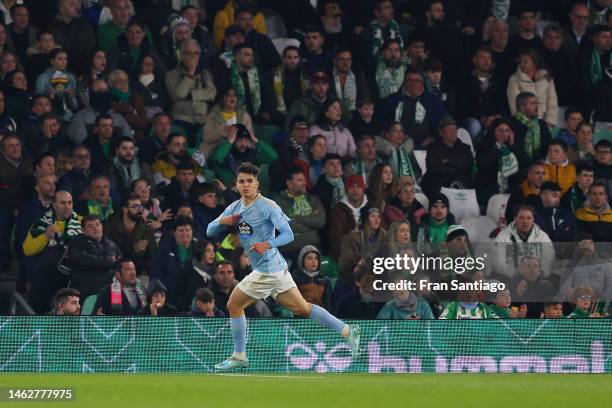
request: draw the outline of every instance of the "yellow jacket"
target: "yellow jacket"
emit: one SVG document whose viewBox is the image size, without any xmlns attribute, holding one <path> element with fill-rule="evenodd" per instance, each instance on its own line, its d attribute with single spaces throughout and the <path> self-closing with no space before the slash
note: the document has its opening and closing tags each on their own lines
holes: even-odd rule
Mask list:
<svg viewBox="0 0 612 408">
<path fill-rule="evenodd" d="M 233 0 L 230 0 L 224 9 L 218 12 L 214 20 L 213 29 L 214 46 L 219 49 L 224 38 L 225 31 L 230 25 L 234 24 L 234 9 Z M 256 31 L 262 34 L 266 34 L 266 28 L 263 14 L 261 12 L 257 12 L 253 19 L 253 26 Z"/>
<path fill-rule="evenodd" d="M 561 165 L 556 165 L 549 163 L 545 163 L 545 181 L 552 181 L 558 184 L 561 188 L 563 195 L 573 186 L 576 181 L 576 169 L 573 164 Z"/>
</svg>

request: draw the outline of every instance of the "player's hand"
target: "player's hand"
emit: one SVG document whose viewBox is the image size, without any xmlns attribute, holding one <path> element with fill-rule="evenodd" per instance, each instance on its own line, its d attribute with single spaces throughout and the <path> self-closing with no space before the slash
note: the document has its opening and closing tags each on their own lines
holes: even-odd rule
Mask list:
<svg viewBox="0 0 612 408">
<path fill-rule="evenodd" d="M 271 246 L 268 242 L 259 242 L 254 244 L 250 247 L 250 251 L 254 251 L 259 254 L 263 254 L 272 247 Z"/>
<path fill-rule="evenodd" d="M 234 215 L 233 215 L 222 218 L 219 222 L 221 223 L 219 224 L 231 226 L 236 224 L 240 218 L 241 216 L 238 214 Z"/>
</svg>

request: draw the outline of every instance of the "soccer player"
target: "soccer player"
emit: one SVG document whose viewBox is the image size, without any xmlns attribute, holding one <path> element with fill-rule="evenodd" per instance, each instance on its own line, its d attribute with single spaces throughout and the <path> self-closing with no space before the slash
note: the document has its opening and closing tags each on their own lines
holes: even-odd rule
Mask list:
<svg viewBox="0 0 612 408">
<path fill-rule="evenodd" d="M 288 265 L 277 248 L 293 241 L 293 234 L 288 223 L 289 219 L 275 202 L 264 197 L 259 192 L 259 168 L 247 162 L 238 166 L 236 183 L 241 199 L 229 205 L 221 215 L 207 226 L 207 236 L 214 236 L 219 233 L 222 225 L 229 226 L 237 225 L 242 247 L 247 251 L 254 270 L 242 280 L 231 293 L 227 306 L 230 317 L 230 326 L 234 344 L 234 352 L 229 358 L 214 367 L 219 370 L 229 370 L 248 366 L 248 360 L 246 356 L 246 321 L 244 310 L 257 300 L 272 296 L 279 303 L 296 315 L 305 316 L 337 332 L 347 339 L 354 357 L 359 353 L 360 329 L 358 325 L 348 325 L 335 317 L 321 307 L 306 302 L 297 288 L 288 270 Z M 275 229 L 279 231 L 279 235 L 275 237 Z"/>
</svg>

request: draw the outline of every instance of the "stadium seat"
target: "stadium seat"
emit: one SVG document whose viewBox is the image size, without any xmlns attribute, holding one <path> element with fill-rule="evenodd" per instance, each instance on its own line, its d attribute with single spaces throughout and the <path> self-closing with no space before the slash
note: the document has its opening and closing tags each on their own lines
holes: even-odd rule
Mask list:
<svg viewBox="0 0 612 408">
<path fill-rule="evenodd" d="M 491 197 L 488 202 L 487 206 L 486 215 L 492 219 L 496 223 L 498 222 L 502 206 L 507 205 L 508 200 L 510 195 L 508 194 L 496 194 Z"/>
<path fill-rule="evenodd" d="M 426 209 L 430 208 L 429 207 L 429 200 L 425 194 L 421 193 L 416 193 L 415 195 L 415 199 Z"/>
<path fill-rule="evenodd" d="M 322 256 L 321 258 L 320 271 L 323 275 L 331 279 L 337 279 L 339 275 L 339 268 L 335 260 L 330 256 Z"/>
<path fill-rule="evenodd" d="M 278 141 L 279 135 L 283 134 L 281 129 L 278 127 L 270 125 L 254 125 L 254 131 L 257 138 L 263 140 L 269 144 L 274 145 Z"/>
<path fill-rule="evenodd" d="M 475 242 L 488 242 L 492 239 L 489 238 L 490 233 L 497 227 L 497 223 L 487 216 L 466 216 L 461 220 L 461 224 L 465 229 L 468 233 L 470 241 Z"/>
<path fill-rule="evenodd" d="M 266 32 L 267 36 L 271 39 L 282 38 L 287 37 L 287 29 L 285 23 L 279 14 L 272 10 L 268 9 L 263 9 L 264 21 L 267 33 Z"/>
<path fill-rule="evenodd" d="M 94 311 L 95 306 L 97 299 L 97 295 L 89 295 L 84 301 L 82 305 L 81 311 L 81 315 L 92 315 Z"/>
<path fill-rule="evenodd" d="M 417 162 L 421 170 L 421 174 L 425 174 L 427 170 L 426 167 L 426 151 L 424 150 L 414 150 L 413 152 L 415 156 Z"/>
<path fill-rule="evenodd" d="M 458 132 L 458 139 L 464 143 L 470 146 L 471 151 L 473 156 L 475 157 L 475 152 L 472 139 L 469 133 L 466 129 L 462 128 L 459 128 L 457 134 Z"/>
<path fill-rule="evenodd" d="M 274 38 L 273 37 L 272 42 L 280 56 L 283 52 L 286 47 L 291 46 L 295 46 L 299 48 L 300 44 L 300 40 L 293 38 Z"/>
<path fill-rule="evenodd" d="M 565 128 L 565 113 L 568 108 L 559 106 L 558 109 L 557 120 L 555 126 L 556 127 L 560 129 Z"/>
</svg>

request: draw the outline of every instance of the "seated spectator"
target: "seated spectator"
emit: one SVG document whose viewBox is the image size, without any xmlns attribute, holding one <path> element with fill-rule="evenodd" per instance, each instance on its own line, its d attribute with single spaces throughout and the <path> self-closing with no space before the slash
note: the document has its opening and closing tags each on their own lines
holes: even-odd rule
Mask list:
<svg viewBox="0 0 612 408">
<path fill-rule="evenodd" d="M 560 186 L 562 194 L 565 194 L 573 184 L 576 178 L 576 169 L 574 165 L 569 163 L 568 158 L 568 146 L 563 140 L 555 139 L 550 142 L 548 149 L 548 152 L 545 164 L 546 173 L 545 178 L 546 181 L 552 181 L 556 183 Z"/>
<path fill-rule="evenodd" d="M 151 185 L 145 179 L 140 178 L 133 181 L 130 187 L 129 195 L 134 195 L 140 198 L 143 209 L 142 215 L 148 227 L 155 231 L 156 237 L 157 239 L 161 235 L 162 223 L 172 219 L 172 211 L 168 209 L 162 212 L 160 202 L 157 198 L 152 197 L 151 192 Z"/>
<path fill-rule="evenodd" d="M 36 80 L 36 93 L 49 96 L 54 107 L 54 111 L 60 115 L 64 121 L 69 122 L 73 117 L 78 107 L 78 102 L 76 98 L 77 86 L 76 78 L 71 72 L 67 71 L 68 61 L 68 56 L 67 51 L 60 49 L 54 49 L 50 54 L 50 67 L 40 74 Z"/>
<path fill-rule="evenodd" d="M 406 134 L 410 135 L 415 144 L 415 148 L 425 148 L 434 142 L 435 130 L 442 119 L 449 116 L 440 98 L 431 94 L 425 90 L 424 79 L 419 70 L 414 68 L 410 68 L 406 70 L 402 87 L 398 92 L 385 98 L 379 111 L 380 117 L 384 122 L 396 121 L 401 123 Z"/>
<path fill-rule="evenodd" d="M 600 180 L 605 182 L 606 186 L 606 191 L 611 191 L 612 185 L 612 142 L 602 138 L 595 146 L 595 157 L 593 161 L 594 176 L 595 180 Z"/>
<path fill-rule="evenodd" d="M 136 81 L 131 84 L 135 93 L 139 94 L 143 97 L 146 116 L 149 122 L 158 114 L 164 112 L 169 111 L 170 105 L 170 98 L 165 85 L 165 77 L 158 73 L 156 73 L 159 69 L 155 61 L 151 55 L 145 55 L 139 65 L 139 70 L 136 76 Z"/>
<path fill-rule="evenodd" d="M 344 281 L 349 281 L 352 277 L 353 271 L 360 259 L 371 253 L 387 240 L 387 233 L 382 226 L 380 209 L 373 207 L 365 207 L 360 210 L 360 222 L 357 230 L 350 231 L 341 238 L 340 249 L 338 261 L 341 276 Z"/>
<path fill-rule="evenodd" d="M 82 106 L 88 106 L 90 103 L 90 95 L 92 91 L 93 81 L 100 80 L 106 81 L 109 71 L 106 54 L 103 50 L 97 49 L 92 55 L 88 62 L 84 73 L 78 79 L 78 85 L 79 91 L 78 95 L 79 101 Z"/>
<path fill-rule="evenodd" d="M 33 139 L 39 134 L 42 122 L 42 116 L 52 111 L 51 99 L 46 95 L 35 95 L 32 100 L 30 110 L 26 112 L 26 116 L 22 118 L 22 122 L 19 131 L 19 136 L 25 143 L 29 150 L 33 147 L 31 141 Z M 36 156 L 36 152 L 32 155 Z"/>
<path fill-rule="evenodd" d="M 506 206 L 505 216 L 506 222 L 510 223 L 514 218 L 515 208 L 521 204 L 533 204 L 537 203 L 536 197 L 539 196 L 542 184 L 544 180 L 546 172 L 546 167 L 544 163 L 539 161 L 535 161 L 529 167 L 526 179 L 517 187 L 512 190 Z"/>
<path fill-rule="evenodd" d="M 518 23 L 519 32 L 510 37 L 508 43 L 508 47 L 513 59 L 518 58 L 521 50 L 530 49 L 534 50 L 539 53 L 543 48 L 542 40 L 537 33 L 537 25 L 539 18 L 539 14 L 535 9 L 527 6 L 518 13 L 519 22 Z"/>
<path fill-rule="evenodd" d="M 142 216 L 143 209 L 140 199 L 134 195 L 125 200 L 121 210 L 114 213 L 104 224 L 104 234 L 118 246 L 123 256 L 131 259 L 139 274 L 144 274 L 151 270 L 151 262 L 156 251 L 156 241 L 153 231 L 146 225 Z"/>
<path fill-rule="evenodd" d="M 111 14 L 111 20 L 98 27 L 97 39 L 101 49 L 108 52 L 117 46 L 119 37 L 123 34 L 126 33 L 131 16 L 131 3 L 127 0 L 111 0 L 109 7 Z M 146 35 L 151 42 L 152 40 L 152 36 L 148 29 L 145 28 Z"/>
<path fill-rule="evenodd" d="M 356 140 L 360 140 L 364 136 L 368 136 L 372 137 L 378 134 L 382 131 L 382 127 L 377 120 L 374 119 L 374 110 L 375 106 L 371 99 L 361 99 L 357 101 L 357 111 L 353 116 L 351 121 L 348 126 L 349 129 Z"/>
<path fill-rule="evenodd" d="M 299 291 L 307 302 L 320 306 L 327 310 L 331 310 L 332 292 L 332 284 L 329 278 L 320 273 L 321 257 L 320 251 L 314 245 L 306 245 L 301 250 L 297 258 L 297 266 L 292 274 L 293 279 L 296 284 Z"/>
<path fill-rule="evenodd" d="M 481 292 L 474 290 L 463 290 L 458 292 L 457 301 L 449 303 L 439 317 L 440 320 L 484 319 L 499 318 L 485 303 L 483 303 L 479 300 L 481 297 Z M 465 283 L 473 282 L 473 280 L 466 277 L 462 277 L 461 280 Z"/>
<path fill-rule="evenodd" d="M 597 318 L 604 317 L 597 311 L 593 310 L 593 302 L 596 300 L 594 290 L 589 286 L 583 286 L 574 287 L 573 289 L 571 300 L 575 307 L 574 311 L 566 317 L 575 319 L 590 318 Z"/>
<path fill-rule="evenodd" d="M 447 230 L 445 239 L 438 247 L 438 249 L 430 255 L 441 259 L 443 261 L 438 265 L 434 264 L 428 271 L 429 275 L 436 282 L 451 282 L 462 269 L 457 267 L 453 268 L 453 265 L 461 265 L 460 262 L 463 262 L 463 275 L 475 277 L 479 271 L 473 266 L 468 266 L 465 259 L 474 258 L 469 238 L 468 232 L 460 225 L 450 225 Z"/>
<path fill-rule="evenodd" d="M 196 179 L 195 169 L 190 162 L 181 162 L 176 166 L 177 172 L 176 176 L 172 178 L 171 183 L 163 190 L 164 199 L 161 204 L 161 208 L 164 210 L 170 210 L 175 213 L 180 205 L 186 202 L 190 203 L 196 200 L 196 189 L 198 188 L 199 184 Z"/>
<path fill-rule="evenodd" d="M 109 282 L 112 275 L 112 271 L 117 260 L 121 258 L 121 254 L 118 247 L 104 235 L 102 225 L 98 217 L 94 215 L 85 215 L 81 222 L 82 233 L 75 237 L 68 246 L 68 256 L 71 272 L 71 280 L 70 287 L 78 289 L 85 299 L 89 295 L 97 294 L 98 290 Z"/>
<path fill-rule="evenodd" d="M 72 119 L 68 131 L 71 141 L 77 145 L 82 143 L 87 137 L 94 125 L 97 118 L 102 114 L 108 114 L 112 116 L 113 124 L 116 129 L 115 133 L 122 136 L 132 137 L 132 131 L 125 118 L 120 114 L 112 110 L 112 97 L 106 82 L 98 79 L 93 81 L 91 91 L 89 95 L 89 105 L 77 112 Z"/>
<path fill-rule="evenodd" d="M 540 227 L 550 238 L 554 242 L 572 242 L 576 234 L 576 219 L 573 212 L 564 207 L 560 206 L 561 193 L 561 189 L 557 183 L 551 181 L 547 181 L 542 184 L 540 191 L 540 203 L 534 207 L 535 211 L 535 221 Z"/>
<path fill-rule="evenodd" d="M 6 110 L 3 102 L 0 106 L 0 132 L 7 133 L 13 133 L 18 134 L 19 129 L 18 124 L 15 118 L 13 118 Z M 0 91 L 0 101 L 5 101 L 5 96 L 4 92 Z"/>
<path fill-rule="evenodd" d="M 316 186 L 323 169 L 323 160 L 327 154 L 327 145 L 326 138 L 322 135 L 314 135 L 308 139 L 308 149 L 309 169 L 310 167 L 308 178 L 311 186 Z"/>
<path fill-rule="evenodd" d="M 166 113 L 159 113 L 154 116 L 152 120 L 152 128 L 147 139 L 142 143 L 138 143 L 138 157 L 150 166 L 154 163 L 158 155 L 166 149 L 166 142 L 171 130 L 172 117 Z"/>
<path fill-rule="evenodd" d="M 428 212 L 416 198 L 416 193 L 414 185 L 410 184 L 405 184 L 400 187 L 395 196 L 388 201 L 383 212 L 383 225 L 389 225 L 398 221 L 406 220 L 410 222 L 410 224 L 415 226 L 419 224 L 423 216 Z"/>
<path fill-rule="evenodd" d="M 235 14 L 236 10 L 249 4 L 248 0 L 230 0 L 224 8 L 215 15 L 213 28 L 214 44 L 216 48 L 220 48 L 226 28 L 233 24 L 234 24 Z M 253 26 L 260 34 L 267 34 L 265 23 L 264 25 L 264 18 L 263 13 L 257 12 L 253 17 Z"/>
<path fill-rule="evenodd" d="M 437 251 L 442 243 L 446 240 L 447 232 L 450 226 L 456 224 L 454 215 L 449 210 L 449 201 L 447 196 L 442 193 L 438 193 L 431 198 L 429 203 L 428 214 L 423 215 L 412 236 L 412 240 L 417 243 L 420 252 L 429 253 Z"/>
<path fill-rule="evenodd" d="M 340 100 L 333 98 L 328 98 L 321 106 L 319 116 L 315 125 L 310 130 L 310 135 L 322 135 L 326 137 L 327 145 L 327 151 L 330 153 L 337 153 L 343 158 L 347 157 L 351 158 L 355 157 L 356 150 L 355 141 L 351 133 L 342 121 L 342 106 Z"/>
<path fill-rule="evenodd" d="M 498 290 L 493 296 L 493 304 L 489 304 L 489 310 L 496 315 L 501 319 L 520 318 L 524 318 L 525 316 L 521 316 L 518 308 L 511 308 L 512 299 L 511 294 L 509 289 L 505 289 L 503 290 Z M 527 310 L 526 308 L 523 309 L 526 315 Z"/>
<path fill-rule="evenodd" d="M 345 179 L 344 183 L 345 191 L 344 197 L 338 202 L 332 206 L 328 214 L 328 230 L 329 236 L 328 240 L 329 244 L 328 252 L 334 259 L 338 259 L 340 255 L 340 247 L 341 243 L 338 239 L 356 228 L 360 224 L 361 210 L 368 205 L 368 200 L 365 194 L 365 185 L 361 176 L 354 175 Z"/>
<path fill-rule="evenodd" d="M 64 263 L 65 249 L 74 238 L 81 233 L 81 217 L 73 209 L 72 197 L 67 191 L 57 191 L 51 209 L 44 213 L 44 215 L 33 223 L 22 246 L 24 255 L 28 257 L 32 256 L 41 255 L 32 276 L 31 287 L 29 294 L 30 305 L 38 313 L 43 313 L 49 309 L 49 301 L 53 294 L 62 287 L 66 287 L 69 280 L 69 271 Z"/>
<path fill-rule="evenodd" d="M 222 205 L 218 205 L 217 196 L 217 187 L 211 183 L 202 183 L 196 186 L 194 193 L 195 198 L 192 207 L 194 215 L 194 225 L 196 230 L 205 232 L 207 230 L 208 224 L 218 217 L 221 214 L 225 207 Z"/>
<path fill-rule="evenodd" d="M 97 315 L 134 316 L 138 313 L 138 311 L 147 305 L 147 300 L 145 288 L 140 280 L 136 275 L 136 268 L 134 262 L 126 258 L 122 258 L 117 261 L 114 268 L 114 274 L 112 278 L 112 283 L 106 285 L 99 290 L 96 303 L 94 307 Z"/>
<path fill-rule="evenodd" d="M 578 209 L 582 207 L 587 197 L 588 191 L 594 180 L 593 169 L 589 162 L 582 161 L 578 163 L 576 171 L 576 181 L 572 187 L 562 196 L 561 205 L 571 210 L 575 214 Z"/>
<path fill-rule="evenodd" d="M 138 179 L 144 179 L 148 185 L 153 185 L 154 181 L 150 167 L 136 156 L 136 147 L 133 139 L 129 138 L 120 138 L 117 143 L 113 160 L 109 170 L 118 186 L 123 197 L 128 196 L 132 183 Z"/>
<path fill-rule="evenodd" d="M 187 149 L 187 140 L 186 136 L 180 133 L 171 133 L 166 140 L 166 150 L 156 156 L 156 159 L 151 167 L 154 173 L 153 176 L 155 183 L 158 187 L 162 183 L 166 185 L 170 184 L 172 178 L 176 176 L 178 164 L 184 162 L 192 164 L 197 178 L 201 178 L 203 171 L 202 167 L 205 163 L 204 159 L 200 152 L 195 150 L 191 157 Z"/>
<path fill-rule="evenodd" d="M 339 318 L 350 319 L 376 319 L 384 304 L 380 302 L 375 302 L 372 300 L 373 294 L 373 284 L 376 275 L 369 271 L 364 267 L 359 267 L 354 276 L 355 288 L 347 296 L 340 300 L 337 309 L 337 314 Z"/>
<path fill-rule="evenodd" d="M 180 61 L 180 51 L 181 45 L 184 41 L 192 39 L 192 30 L 188 21 L 184 18 L 178 15 L 174 15 L 169 17 L 166 31 L 162 34 L 161 41 L 161 51 L 165 65 L 171 70 L 176 68 Z M 203 63 L 204 53 L 200 52 L 198 56 L 198 67 L 202 69 L 206 68 Z M 198 41 L 198 45 L 203 46 Z"/>
<path fill-rule="evenodd" d="M 214 105 L 207 117 L 203 132 L 203 143 L 198 147 L 208 160 L 217 146 L 224 140 L 235 125 L 240 124 L 244 125 L 250 133 L 254 134 L 253 124 L 250 116 L 245 109 L 239 106 L 236 91 L 232 88 L 228 88 L 224 93 L 221 102 Z"/>
<path fill-rule="evenodd" d="M 27 52 L 27 58 L 26 69 L 27 77 L 35 79 L 44 71 L 49 67 L 50 53 L 60 46 L 56 43 L 54 35 L 49 31 L 40 29 L 36 35 L 36 44 L 28 47 Z"/>
<path fill-rule="evenodd" d="M 332 89 L 333 95 L 341 101 L 342 112 L 349 123 L 357 108 L 357 101 L 360 99 L 369 98 L 370 94 L 369 88 L 365 77 L 362 71 L 358 69 L 353 65 L 352 52 L 346 48 L 338 48 L 335 53 L 331 78 L 334 84 Z"/>
<path fill-rule="evenodd" d="M 557 138 L 563 140 L 570 148 L 575 146 L 577 141 L 577 136 L 578 126 L 583 122 L 583 118 L 582 114 L 578 109 L 569 107 L 564 114 L 565 128 L 561 129 L 557 135 Z"/>
<path fill-rule="evenodd" d="M 441 137 L 428 146 L 427 150 L 426 161 L 427 172 L 423 177 L 421 184 L 423 190 L 428 197 L 432 197 L 439 191 L 441 187 L 448 187 L 460 185 L 462 187 L 453 187 L 467 189 L 472 188 L 472 179 L 471 175 L 474 159 L 469 146 L 458 139 L 458 129 L 455 121 L 449 117 L 441 121 L 439 125 L 439 130 Z"/>
<path fill-rule="evenodd" d="M 305 70 L 301 64 L 299 48 L 294 46 L 288 46 L 283 50 L 282 61 L 282 65 L 274 69 L 272 74 L 273 80 L 273 86 L 277 102 L 277 110 L 281 113 L 286 114 L 288 110 L 297 99 L 303 97 L 308 88 L 308 82 Z"/>
<path fill-rule="evenodd" d="M 542 318 L 549 319 L 553 319 L 564 318 L 563 313 L 563 302 L 555 298 L 551 298 L 551 299 L 545 302 L 543 308 Z"/>
<path fill-rule="evenodd" d="M 377 155 L 375 141 L 374 137 L 369 135 L 362 135 L 357 142 L 357 153 L 356 158 L 347 163 L 344 167 L 344 173 L 347 177 L 356 174 L 361 176 L 367 188 L 370 184 L 371 174 L 378 164 L 382 163 L 381 158 Z"/>
<path fill-rule="evenodd" d="M 148 126 L 148 120 L 146 114 L 143 96 L 133 90 L 130 84 L 129 78 L 126 72 L 121 70 L 112 70 L 108 77 L 108 81 L 112 98 L 111 107 L 113 111 L 122 115 L 132 129 L 134 138 L 138 141 L 145 141 L 145 132 Z"/>
<path fill-rule="evenodd" d="M 193 262 L 192 262 L 194 270 L 206 281 L 211 281 L 214 272 L 216 252 L 215 244 L 209 240 L 199 240 L 194 243 L 193 254 Z"/>
<path fill-rule="evenodd" d="M 402 58 L 402 51 L 400 39 L 390 39 L 382 43 L 380 56 L 377 59 L 374 78 L 377 91 L 378 99 L 383 99 L 399 91 L 402 86 L 404 79 L 404 75 L 407 67 Z"/>
<path fill-rule="evenodd" d="M 105 175 L 97 175 L 91 179 L 88 191 L 88 199 L 85 201 L 80 201 L 76 203 L 76 209 L 79 214 L 83 216 L 88 215 L 94 215 L 102 222 L 104 222 L 110 218 L 119 209 L 117 201 L 114 204 L 110 194 L 110 179 Z"/>
<path fill-rule="evenodd" d="M 563 38 L 562 28 L 558 25 L 554 23 L 547 25 L 543 32 L 543 46 L 542 55 L 544 64 L 548 67 L 549 72 L 553 78 L 559 106 L 576 106 L 579 102 L 578 93 L 576 89 L 578 75 L 577 50 L 571 50 L 566 44 Z"/>
<path fill-rule="evenodd" d="M 404 132 L 404 128 L 400 122 L 394 121 L 388 124 L 385 129 L 382 137 L 375 136 L 376 146 L 376 152 L 380 155 L 383 160 L 391 165 L 393 172 L 396 177 L 411 177 L 413 185 L 419 183 L 422 176 L 421 170 L 414 155 L 414 140 Z"/>
<path fill-rule="evenodd" d="M 518 172 L 518 161 L 512 150 L 514 143 L 514 135 L 509 123 L 502 119 L 495 119 L 480 141 L 476 146 L 476 163 L 478 167 L 478 171 L 476 175 L 475 185 L 479 206 L 486 207 L 491 196 L 495 194 L 503 194 L 509 192 L 509 177 Z"/>
<path fill-rule="evenodd" d="M 494 249 L 496 253 L 493 260 L 493 271 L 504 278 L 513 277 L 519 266 L 518 261 L 525 256 L 530 256 L 539 257 L 544 275 L 549 276 L 552 272 L 550 267 L 555 257 L 555 251 L 550 238 L 535 222 L 535 212 L 532 206 L 521 204 L 514 210 L 515 216 L 513 221 L 496 236 L 494 243 Z"/>
<path fill-rule="evenodd" d="M 331 72 L 333 58 L 333 54 L 327 46 L 326 48 L 326 39 L 324 29 L 319 25 L 310 25 L 304 29 L 304 37 L 301 46 L 302 65 L 311 76 L 318 71 L 325 72 Z"/>
<path fill-rule="evenodd" d="M 33 133 L 25 138 L 28 150 L 31 156 L 35 157 L 44 154 L 58 155 L 61 151 L 71 151 L 74 146 L 66 133 L 59 116 L 52 112 L 48 112 L 43 114 L 37 129 L 31 129 Z M 31 125 L 35 125 L 32 121 Z"/>
<path fill-rule="evenodd" d="M 95 127 L 92 132 L 83 143 L 83 146 L 87 147 L 91 155 L 91 168 L 93 172 L 97 174 L 104 173 L 106 174 L 112 165 L 114 151 L 117 146 L 119 135 L 114 134 L 113 117 L 109 114 L 101 114 L 96 118 Z"/>
<path fill-rule="evenodd" d="M 26 176 L 21 180 L 20 193 L 20 204 L 31 197 L 36 195 L 35 187 L 36 185 L 36 180 L 43 175 L 50 175 L 55 176 L 56 172 L 56 161 L 53 154 L 47 153 L 36 157 L 33 163 L 34 169 L 34 173 L 28 176 Z"/>
<path fill-rule="evenodd" d="M 455 116 L 456 98 L 455 91 L 449 81 L 443 78 L 443 62 L 434 57 L 428 57 L 423 63 L 422 68 L 425 74 L 426 90 L 433 95 L 438 95 L 443 102 L 447 110 L 451 116 Z"/>
<path fill-rule="evenodd" d="M 147 289 L 147 301 L 148 305 L 144 305 L 137 313 L 138 316 L 150 316 L 157 317 L 155 316 L 171 317 L 179 315 L 176 307 L 167 302 L 168 291 L 164 284 L 158 280 L 152 280 Z"/>
<path fill-rule="evenodd" d="M 275 202 L 279 205 L 285 215 L 291 218 L 290 226 L 294 235 L 294 240 L 281 248 L 282 252 L 289 255 L 291 259 L 303 248 L 308 244 L 313 245 L 319 245 L 320 241 L 319 230 L 325 226 L 326 216 L 326 212 L 321 201 L 317 195 L 309 194 L 307 190 L 306 178 L 302 170 L 297 168 L 288 171 L 286 177 L 286 190 L 274 197 Z"/>
<path fill-rule="evenodd" d="M 0 79 L 4 80 L 7 74 L 17 69 L 23 69 L 23 68 L 19 60 L 17 55 L 12 51 L 4 50 L 0 55 Z"/>
<path fill-rule="evenodd" d="M 516 114 L 511 120 L 511 127 L 513 131 L 515 141 L 512 150 L 518 159 L 519 167 L 519 172 L 513 177 L 519 181 L 525 174 L 531 162 L 538 160 L 544 159 L 548 150 L 548 146 L 552 138 L 547 124 L 543 121 L 538 119 L 538 105 L 536 97 L 533 93 L 525 92 L 519 94 L 516 98 Z M 516 183 L 510 183 L 516 185 Z"/>
<path fill-rule="evenodd" d="M 590 161 L 594 159 L 596 155 L 595 148 L 593 144 L 593 138 L 594 126 L 587 122 L 582 122 L 577 126 L 576 133 L 576 142 L 569 150 L 568 155 L 570 162 L 575 165 L 582 160 L 588 160 Z"/>
<path fill-rule="evenodd" d="M 609 204 L 608 190 L 604 182 L 598 180 L 591 185 L 588 191 L 588 197 L 585 201 L 583 207 L 576 211 L 576 218 L 579 232 L 591 234 L 595 242 L 612 242 L 612 210 Z"/>
<path fill-rule="evenodd" d="M 322 71 L 317 71 L 311 75 L 309 85 L 309 89 L 304 96 L 296 100 L 289 108 L 285 121 L 284 127 L 286 131 L 290 131 L 290 126 L 293 121 L 295 116 L 300 116 L 304 118 L 307 123 L 312 124 L 320 117 L 321 109 L 322 105 L 327 101 L 329 89 L 329 80 L 327 74 Z"/>
<path fill-rule="evenodd" d="M 199 58 L 201 51 L 199 44 L 194 40 L 186 40 L 181 45 L 181 61 L 178 67 L 167 74 L 165 83 L 172 101 L 172 115 L 176 123 L 184 127 L 186 131 L 193 136 L 196 132 L 196 128 L 204 124 L 209 111 L 209 107 L 215 99 L 217 91 L 212 75 L 208 70 L 199 68 Z"/>
<path fill-rule="evenodd" d="M 403 290 L 405 291 L 395 290 L 393 294 L 394 299 L 386 303 L 377 315 L 376 319 L 406 319 L 410 320 L 429 319 L 434 319 L 434 316 L 428 303 L 424 299 L 416 295 L 413 291 Z"/>
<path fill-rule="evenodd" d="M 393 173 L 392 167 L 386 163 L 381 163 L 376 165 L 372 172 L 371 179 L 371 183 L 366 192 L 368 199 L 368 203 L 372 206 L 384 210 L 388 201 L 396 194 L 398 183 L 396 178 Z"/>
<path fill-rule="evenodd" d="M 192 309 L 186 314 L 190 317 L 226 317 L 226 315 L 218 308 L 216 306 L 213 292 L 207 288 L 199 288 L 195 293 L 195 307 L 190 308 Z"/>
<path fill-rule="evenodd" d="M 61 288 L 54 294 L 52 303 L 53 307 L 49 315 L 60 316 L 79 316 L 81 311 L 80 298 L 82 297 L 79 291 L 72 288 Z"/>
<path fill-rule="evenodd" d="M 233 263 L 226 260 L 221 261 L 217 262 L 213 277 L 213 285 L 212 289 L 214 296 L 215 305 L 225 316 L 229 315 L 227 308 L 227 303 L 231 293 L 238 283 L 235 277 Z M 245 311 L 246 317 L 257 317 L 257 312 L 254 306 L 250 306 Z"/>
</svg>

